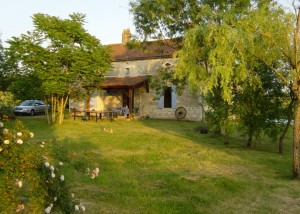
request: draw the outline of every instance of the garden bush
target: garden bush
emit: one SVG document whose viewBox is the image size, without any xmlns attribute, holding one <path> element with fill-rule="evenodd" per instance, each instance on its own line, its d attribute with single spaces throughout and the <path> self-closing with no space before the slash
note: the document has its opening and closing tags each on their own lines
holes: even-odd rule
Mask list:
<svg viewBox="0 0 300 214">
<path fill-rule="evenodd" d="M 0 209 L 0 213 L 12 213 L 24 211 L 27 213 L 49 213 L 55 210 L 65 213 L 72 213 L 76 211 L 84 211 L 85 208 L 73 199 L 72 195 L 69 191 L 69 186 L 63 175 L 63 163 L 59 161 L 55 168 L 54 164 L 50 164 L 47 155 L 47 151 L 45 148 L 46 142 L 37 143 L 29 140 L 35 135 L 27 129 L 20 120 L 15 120 L 12 130 L 5 127 L 3 122 L 0 122 Z"/>
</svg>

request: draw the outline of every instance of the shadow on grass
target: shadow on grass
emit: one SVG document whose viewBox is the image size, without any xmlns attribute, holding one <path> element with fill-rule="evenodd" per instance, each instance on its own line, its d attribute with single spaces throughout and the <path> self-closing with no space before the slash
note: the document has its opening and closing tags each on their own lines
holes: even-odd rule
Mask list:
<svg viewBox="0 0 300 214">
<path fill-rule="evenodd" d="M 278 142 L 266 137 L 262 137 L 261 139 L 255 141 L 253 146 L 250 150 L 246 148 L 246 139 L 237 134 L 230 136 L 230 141 L 229 145 L 224 145 L 222 136 L 211 133 L 207 134 L 201 134 L 193 130 L 203 123 L 199 122 L 179 121 L 151 120 L 142 120 L 143 125 L 163 132 L 167 134 L 183 138 L 198 145 L 221 152 L 227 155 L 236 158 L 233 158 L 236 163 L 240 162 L 247 165 L 251 168 L 254 166 L 259 168 L 252 170 L 259 170 L 252 173 L 257 174 L 266 172 L 271 173 L 273 178 L 288 180 L 291 180 L 292 149 L 291 144 L 286 144 L 291 141 L 291 133 L 289 133 L 285 141 L 285 150 L 284 154 L 279 154 L 277 151 Z M 229 160 L 224 159 L 219 161 L 223 163 L 224 164 L 236 164 Z M 218 161 L 217 157 L 215 161 Z"/>
<path fill-rule="evenodd" d="M 193 131 L 200 123 L 196 122 L 155 120 L 129 121 L 92 121 L 66 120 L 62 125 L 44 126 L 42 121 L 31 121 L 32 117 L 28 122 L 30 126 L 38 132 L 36 137 L 52 139 L 50 151 L 54 159 L 65 162 L 68 177 L 73 184 L 78 195 L 89 208 L 89 213 L 217 213 L 225 207 L 228 213 L 242 213 L 246 207 L 235 208 L 239 204 L 246 204 L 250 201 L 255 201 L 255 213 L 267 213 L 275 203 L 281 204 L 277 190 L 283 191 L 283 196 L 291 197 L 300 194 L 300 188 L 292 184 L 288 178 L 291 167 L 291 158 L 287 152 L 283 155 L 279 155 L 272 151 L 272 142 L 260 145 L 251 150 L 245 149 L 243 139 L 235 136 L 227 147 L 223 145 L 223 138 L 209 134 L 202 135 Z M 100 167 L 100 176 L 96 179 L 92 179 L 84 172 L 88 168 L 92 169 L 95 167 Z M 113 129 L 113 133 L 104 132 L 108 129 Z M 243 213 L 250 213 L 254 210 L 247 210 Z"/>
</svg>

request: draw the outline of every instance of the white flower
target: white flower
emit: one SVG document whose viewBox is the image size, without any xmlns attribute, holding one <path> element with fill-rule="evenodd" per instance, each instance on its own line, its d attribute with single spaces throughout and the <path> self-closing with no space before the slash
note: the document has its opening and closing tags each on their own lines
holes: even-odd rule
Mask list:
<svg viewBox="0 0 300 214">
<path fill-rule="evenodd" d="M 4 144 L 9 144 L 11 142 L 8 140 L 4 140 Z"/>
<path fill-rule="evenodd" d="M 79 206 L 77 205 L 75 205 L 75 211 L 79 211 Z"/>
<path fill-rule="evenodd" d="M 40 145 L 40 147 L 44 148 L 44 145 Z"/>
<path fill-rule="evenodd" d="M 4 128 L 3 131 L 4 136 L 6 134 L 8 134 L 8 129 Z"/>
<path fill-rule="evenodd" d="M 94 173 L 92 173 L 91 178 L 94 179 L 96 177 Z"/>
<path fill-rule="evenodd" d="M 24 204 L 21 204 L 17 206 L 16 212 L 21 212 L 19 211 L 24 210 L 25 207 Z"/>
<path fill-rule="evenodd" d="M 0 128 L 4 126 L 3 122 L 0 122 Z"/>
<path fill-rule="evenodd" d="M 54 171 L 55 169 L 53 165 L 51 165 L 50 168 L 51 171 Z"/>
<path fill-rule="evenodd" d="M 62 166 L 64 164 L 61 162 L 59 162 L 59 165 Z"/>
<path fill-rule="evenodd" d="M 22 181 L 17 179 L 16 180 L 15 184 L 20 188 L 22 187 Z"/>
<path fill-rule="evenodd" d="M 23 140 L 21 139 L 17 139 L 16 143 L 19 144 L 23 144 Z"/>
<path fill-rule="evenodd" d="M 33 139 L 34 135 L 31 131 L 29 134 L 31 139 L 32 137 Z"/>
<path fill-rule="evenodd" d="M 52 171 L 51 176 L 53 178 L 55 178 L 55 175 Z"/>
<path fill-rule="evenodd" d="M 57 201 L 57 197 L 54 197 L 54 202 Z"/>
<path fill-rule="evenodd" d="M 95 167 L 95 171 L 98 175 L 99 171 L 99 168 L 97 167 L 96 169 Z"/>
<path fill-rule="evenodd" d="M 74 198 L 74 193 L 71 193 L 71 198 Z"/>
<path fill-rule="evenodd" d="M 53 207 L 53 203 L 52 202 L 49 206 L 52 208 Z"/>
<path fill-rule="evenodd" d="M 51 208 L 53 207 L 49 206 L 45 209 L 45 213 L 49 214 L 51 212 Z"/>
<path fill-rule="evenodd" d="M 61 181 L 64 181 L 64 175 L 61 175 L 60 178 Z"/>
<path fill-rule="evenodd" d="M 79 206 L 81 211 L 82 210 L 84 213 L 85 211 L 85 207 L 81 204 Z"/>
<path fill-rule="evenodd" d="M 20 133 L 19 131 L 17 134 L 18 137 L 21 137 L 22 135 L 21 131 Z"/>
<path fill-rule="evenodd" d="M 48 168 L 50 165 L 48 162 L 45 162 L 44 165 Z"/>
<path fill-rule="evenodd" d="M 46 142 L 41 142 L 42 145 L 46 144 L 44 143 Z"/>
</svg>

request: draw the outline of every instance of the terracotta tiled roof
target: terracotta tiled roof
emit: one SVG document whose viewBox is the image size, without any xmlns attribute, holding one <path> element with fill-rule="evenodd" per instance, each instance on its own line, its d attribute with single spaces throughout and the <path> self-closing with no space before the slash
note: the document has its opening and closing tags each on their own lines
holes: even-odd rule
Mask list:
<svg viewBox="0 0 300 214">
<path fill-rule="evenodd" d="M 143 86 L 145 86 L 148 91 L 148 76 L 138 76 L 136 77 L 106 77 L 104 81 L 104 82 L 101 83 L 100 88 L 103 89 L 122 89 L 135 88 Z"/>
<path fill-rule="evenodd" d="M 139 48 L 128 48 L 126 44 L 112 44 L 107 46 L 111 49 L 112 59 L 112 61 L 125 61 L 136 60 L 151 59 L 164 58 L 168 58 L 172 57 L 172 56 L 176 50 L 173 46 L 168 45 L 161 42 L 148 42 L 146 46 L 145 50 L 143 50 Z"/>
</svg>

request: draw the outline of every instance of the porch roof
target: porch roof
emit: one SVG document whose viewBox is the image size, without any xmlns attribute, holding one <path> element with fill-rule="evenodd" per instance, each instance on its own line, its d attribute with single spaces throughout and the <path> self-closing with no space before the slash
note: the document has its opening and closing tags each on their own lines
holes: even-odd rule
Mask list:
<svg viewBox="0 0 300 214">
<path fill-rule="evenodd" d="M 105 90 L 106 89 L 127 89 L 131 88 L 132 89 L 144 86 L 148 93 L 149 89 L 148 78 L 148 76 L 137 76 L 135 77 L 106 77 L 104 81 L 100 84 L 100 88 Z"/>
</svg>

